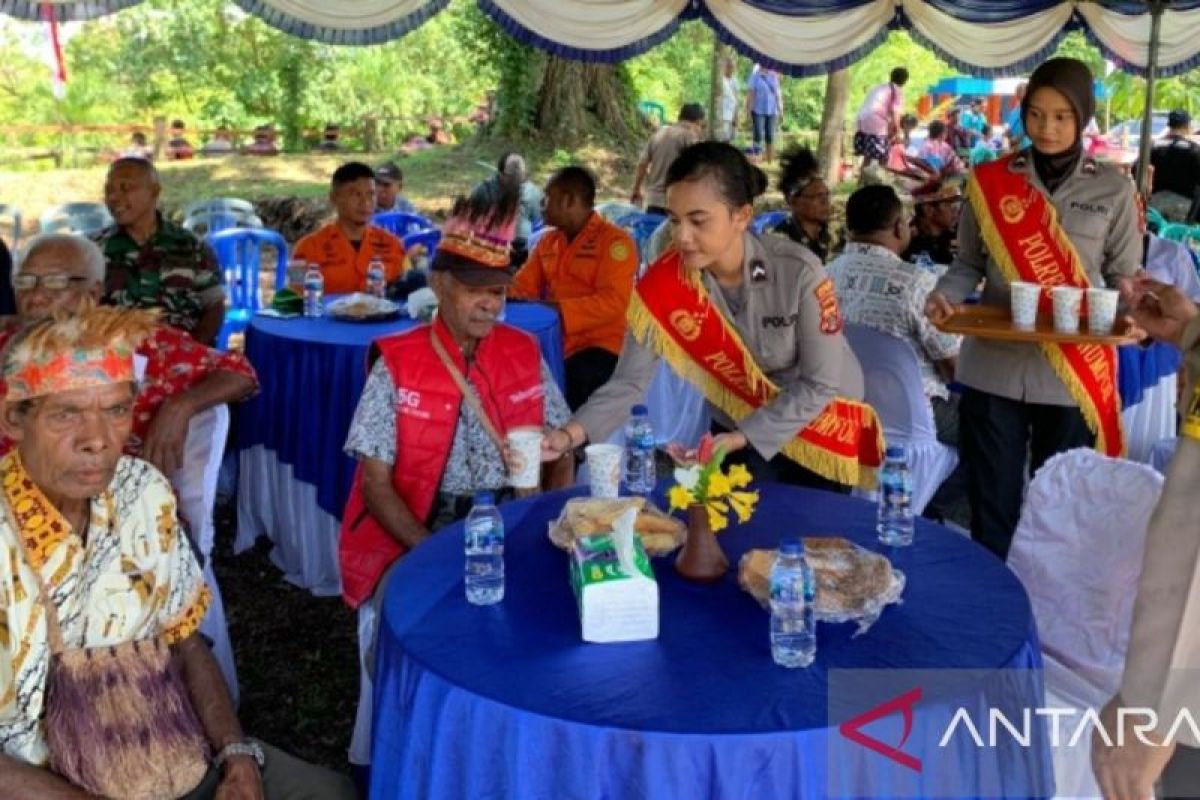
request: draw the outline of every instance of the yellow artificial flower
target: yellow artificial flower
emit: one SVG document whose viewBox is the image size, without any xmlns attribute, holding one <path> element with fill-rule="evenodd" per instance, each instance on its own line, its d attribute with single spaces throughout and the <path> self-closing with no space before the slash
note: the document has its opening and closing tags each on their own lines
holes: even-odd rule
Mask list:
<svg viewBox="0 0 1200 800">
<path fill-rule="evenodd" d="M 745 523 L 751 518 L 758 500 L 758 491 L 751 492 L 735 491 L 730 494 L 729 503 L 737 515 L 739 523 Z"/>
<path fill-rule="evenodd" d="M 709 502 L 706 506 L 710 527 L 714 533 L 722 530 L 728 526 L 728 522 L 724 513 L 713 506 L 717 505 Z"/>
<path fill-rule="evenodd" d="M 718 498 L 726 496 L 731 492 L 732 487 L 728 478 L 719 471 L 715 471 L 709 478 L 707 496 L 709 498 Z"/>
<path fill-rule="evenodd" d="M 748 485 L 752 481 L 752 476 L 745 465 L 739 463 L 730 465 L 728 472 L 728 480 L 733 488 L 742 488 Z"/>
<path fill-rule="evenodd" d="M 670 510 L 686 510 L 688 507 L 696 502 L 694 497 L 688 489 L 681 485 L 676 484 L 670 488 L 668 495 Z"/>
</svg>

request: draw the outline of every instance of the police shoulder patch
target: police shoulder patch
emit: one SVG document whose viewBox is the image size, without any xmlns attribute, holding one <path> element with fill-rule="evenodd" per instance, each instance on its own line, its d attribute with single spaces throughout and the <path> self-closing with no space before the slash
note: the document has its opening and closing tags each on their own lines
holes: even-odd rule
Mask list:
<svg viewBox="0 0 1200 800">
<path fill-rule="evenodd" d="M 814 290 L 814 294 L 818 302 L 820 310 L 820 329 L 824 334 L 832 335 L 841 331 L 843 323 L 837 299 L 836 292 L 832 279 L 826 277 Z"/>
<path fill-rule="evenodd" d="M 615 261 L 624 261 L 628 259 L 630 255 L 630 250 L 627 244 L 621 240 L 616 240 L 610 244 L 608 256 Z"/>
</svg>

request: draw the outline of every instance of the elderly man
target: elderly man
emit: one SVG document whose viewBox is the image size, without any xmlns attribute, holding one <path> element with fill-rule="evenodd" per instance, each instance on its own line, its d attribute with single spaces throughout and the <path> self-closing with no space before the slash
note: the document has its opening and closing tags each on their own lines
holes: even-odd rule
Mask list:
<svg viewBox="0 0 1200 800">
<path fill-rule="evenodd" d="M 698 103 L 689 103 L 682 105 L 676 124 L 659 128 L 652 136 L 643 149 L 636 171 L 634 184 L 630 198 L 631 203 L 638 205 L 645 199 L 645 212 L 667 216 L 668 212 L 666 206 L 666 178 L 669 167 L 684 149 L 702 138 L 705 115 L 703 106 Z"/>
<path fill-rule="evenodd" d="M 475 491 L 488 490 L 507 495 L 503 436 L 512 428 L 562 425 L 570 414 L 532 336 L 496 321 L 510 283 L 509 254 L 517 186 L 503 183 L 501 197 L 478 189 L 467 202 L 460 200 L 451 219 L 447 221 L 432 266 L 431 285 L 439 301 L 434 322 L 376 341 L 380 356 L 369 375 L 346 442 L 346 450 L 360 462 L 344 514 L 339 546 L 344 599 L 360 611 L 359 641 L 364 658 L 358 720 L 349 756 L 353 764 L 369 763 L 370 671 L 377 607 L 384 595 L 385 574 L 402 554 L 469 511 Z M 570 482 L 571 459 L 561 459 L 550 484 Z M 495 220 L 496 208 L 509 210 L 507 215 Z"/>
<path fill-rule="evenodd" d="M 212 406 L 243 400 L 257 391 L 257 378 L 248 361 L 241 354 L 220 352 L 199 344 L 183 333 L 166 325 L 157 325 L 138 347 L 138 354 L 147 360 L 142 386 L 132 410 L 132 429 L 124 444 L 126 454 L 143 457 L 170 476 L 181 466 L 188 425 L 193 416 Z M 91 300 L 100 299 L 105 282 L 105 259 L 96 245 L 84 238 L 67 234 L 45 234 L 34 237 L 23 249 L 14 280 L 19 327 L 39 322 L 57 313 L 76 314 Z M 0 349 L 14 338 L 17 329 L 0 332 Z M 0 452 L 7 452 L 12 443 L 0 435 Z"/>
<path fill-rule="evenodd" d="M 0 546 L 7 555 L 0 560 L 0 752 L 0 796 L 15 798 L 85 798 L 97 795 L 256 799 L 353 798 L 349 782 L 245 738 L 216 663 L 197 628 L 210 600 L 201 572 L 177 521 L 174 496 L 165 478 L 149 464 L 121 453 L 131 428 L 135 394 L 133 349 L 154 324 L 146 311 L 104 307 L 31 324 L 5 350 L 3 369 L 8 388 L 0 423 L 17 448 L 0 461 Z M 108 735 L 85 740 L 83 731 L 103 728 Z M 125 737 L 123 724 L 140 733 Z"/>
<path fill-rule="evenodd" d="M 567 403 L 573 411 L 582 405 L 596 388 L 604 384 L 613 373 L 625 334 L 625 316 L 638 264 L 637 248 L 629 234 L 594 211 L 596 183 L 588 171 L 577 166 L 560 169 L 547 183 L 544 207 L 545 221 L 554 228 L 542 237 L 515 278 L 511 292 L 512 297 L 550 302 L 558 308 L 563 322 Z"/>
<path fill-rule="evenodd" d="M 301 239 L 295 247 L 294 258 L 317 264 L 323 274 L 325 292 L 332 294 L 359 292 L 365 289 L 368 269 L 372 260 L 379 259 L 383 263 L 386 283 L 390 283 L 399 278 L 406 268 L 405 250 L 400 240 L 388 231 L 370 224 L 376 205 L 375 172 L 368 166 L 358 162 L 349 162 L 338 167 L 332 175 L 329 199 L 336 212 L 336 219 Z"/>
<path fill-rule="evenodd" d="M 914 213 L 911 238 L 903 254 L 904 260 L 915 261 L 927 255 L 933 264 L 948 265 L 953 261 L 958 220 L 964 198 L 958 186 L 942 180 L 935 180 L 913 191 Z"/>
<path fill-rule="evenodd" d="M 1183 419 L 1176 452 L 1168 468 L 1165 485 L 1147 531 L 1123 677 L 1118 694 L 1105 707 L 1100 716 L 1111 742 L 1092 736 L 1092 763 L 1105 800 L 1139 800 L 1153 795 L 1154 782 L 1162 776 L 1161 796 L 1167 798 L 1200 797 L 1200 740 L 1186 722 L 1177 730 L 1175 742 L 1165 738 L 1186 709 L 1193 720 L 1200 721 L 1200 558 L 1200 518 L 1194 497 L 1200 482 L 1200 320 L 1200 310 L 1178 290 L 1142 274 L 1123 281 L 1122 292 L 1136 323 L 1153 337 L 1176 344 L 1185 352 L 1190 380 L 1184 396 Z M 1121 708 L 1152 709 L 1157 715 L 1157 725 L 1147 725 L 1144 713 L 1120 714 Z"/>
<path fill-rule="evenodd" d="M 96 238 L 108 263 L 105 302 L 119 306 L 163 309 L 163 322 L 190 333 L 199 343 L 212 344 L 225 318 L 225 297 L 221 282 L 221 274 L 212 250 L 192 233 L 164 219 L 157 207 L 161 186 L 157 170 L 150 162 L 136 158 L 121 158 L 111 164 L 104 186 L 105 202 L 116 224 L 98 233 Z"/>
</svg>

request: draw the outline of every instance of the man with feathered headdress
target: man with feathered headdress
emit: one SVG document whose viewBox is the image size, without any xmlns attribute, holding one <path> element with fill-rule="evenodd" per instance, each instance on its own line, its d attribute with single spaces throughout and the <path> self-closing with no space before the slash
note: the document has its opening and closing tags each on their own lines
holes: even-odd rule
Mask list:
<svg viewBox="0 0 1200 800">
<path fill-rule="evenodd" d="M 91 797 L 62 775 L 103 771 L 136 781 L 137 764 L 86 763 L 89 753 L 63 752 L 49 735 L 51 718 L 102 719 L 116 737 L 123 719 L 108 720 L 105 711 L 55 705 L 49 687 L 52 636 L 61 638 L 53 649 L 93 652 L 129 643 L 164 642 L 181 674 L 191 709 L 154 708 L 155 727 L 123 742 L 178 740 L 177 714 L 196 717 L 214 762 L 192 760 L 194 769 L 178 776 L 181 794 L 201 786 L 199 797 L 284 798 L 354 796 L 346 781 L 244 738 L 216 661 L 197 629 L 211 600 L 200 567 L 178 523 L 174 496 L 164 476 L 148 463 L 122 454 L 130 430 L 136 391 L 133 352 L 156 325 L 150 312 L 103 307 L 45 319 L 25 327 L 4 351 L 3 372 L 7 387 L 0 424 L 17 447 L 0 461 L 0 784 L 11 797 Z M 76 683 L 86 701 L 113 687 Z"/>
<path fill-rule="evenodd" d="M 502 182 L 498 191 L 478 191 L 456 203 L 433 260 L 430 284 L 439 301 L 433 322 L 375 342 L 380 357 L 371 370 L 347 438 L 346 451 L 360 461 L 344 514 L 339 546 L 344 599 L 365 617 L 360 623 L 360 648 L 366 652 L 375 641 L 372 597 L 381 598 L 387 570 L 403 554 L 442 527 L 468 514 L 475 491 L 490 490 L 504 498 L 508 492 L 503 437 L 512 428 L 556 426 L 569 418 L 568 408 L 531 335 L 498 321 L 512 277 L 509 252 L 519 198 L 515 184 Z M 365 674 L 351 762 L 368 763 L 370 704 L 369 676 Z"/>
</svg>

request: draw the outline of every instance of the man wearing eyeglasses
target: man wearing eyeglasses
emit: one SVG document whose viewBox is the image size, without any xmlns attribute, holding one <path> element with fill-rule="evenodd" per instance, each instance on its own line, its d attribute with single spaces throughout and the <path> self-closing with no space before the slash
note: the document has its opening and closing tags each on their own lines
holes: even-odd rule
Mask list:
<svg viewBox="0 0 1200 800">
<path fill-rule="evenodd" d="M 902 255 L 904 259 L 915 263 L 926 254 L 934 265 L 949 265 L 953 260 L 955 251 L 958 220 L 962 205 L 963 197 L 958 187 L 943 181 L 934 181 L 913 191 L 915 209 L 912 235 L 909 245 Z"/>
<path fill-rule="evenodd" d="M 144 458 L 170 477 L 182 464 L 188 425 L 193 416 L 215 405 L 242 400 L 257 392 L 257 378 L 252 367 L 242 354 L 221 352 L 201 345 L 184 332 L 167 325 L 160 325 L 136 350 L 146 361 L 145 372 L 133 411 L 133 430 L 125 446 L 125 453 Z M 16 326 L 0 333 L 1 350 L 22 326 L 59 314 L 73 314 L 98 301 L 104 292 L 106 262 L 98 246 L 84 238 L 67 234 L 46 234 L 34 237 L 23 249 L 13 279 L 17 309 Z M 8 451 L 13 443 L 5 437 L 0 437 L 0 454 Z"/>
</svg>

